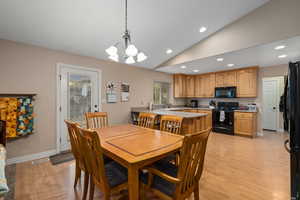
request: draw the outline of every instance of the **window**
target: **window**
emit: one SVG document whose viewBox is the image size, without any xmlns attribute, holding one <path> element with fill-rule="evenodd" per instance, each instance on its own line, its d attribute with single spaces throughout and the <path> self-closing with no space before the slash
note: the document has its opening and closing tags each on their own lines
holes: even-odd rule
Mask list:
<svg viewBox="0 0 300 200">
<path fill-rule="evenodd" d="M 165 104 L 169 104 L 169 97 L 170 83 L 162 82 L 155 81 L 154 83 L 153 100 L 154 101 L 153 103 L 157 105 Z"/>
</svg>

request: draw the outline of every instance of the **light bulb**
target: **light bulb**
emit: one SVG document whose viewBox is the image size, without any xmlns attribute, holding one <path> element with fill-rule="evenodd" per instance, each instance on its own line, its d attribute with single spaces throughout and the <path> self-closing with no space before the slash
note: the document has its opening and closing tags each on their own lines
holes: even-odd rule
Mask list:
<svg viewBox="0 0 300 200">
<path fill-rule="evenodd" d="M 140 62 L 141 62 L 147 59 L 147 56 L 142 52 L 140 52 L 137 56 L 137 61 Z"/>
<path fill-rule="evenodd" d="M 127 56 L 132 57 L 132 56 L 136 56 L 138 52 L 138 49 L 132 44 L 130 44 L 127 48 L 125 52 Z"/>
<path fill-rule="evenodd" d="M 131 56 L 129 57 L 125 60 L 126 65 L 127 64 L 134 64 L 135 62 L 134 58 Z"/>
<path fill-rule="evenodd" d="M 118 50 L 115 46 L 111 46 L 105 50 L 108 55 L 112 56 L 117 54 Z"/>
<path fill-rule="evenodd" d="M 116 62 L 119 62 L 119 58 L 118 54 L 113 55 L 109 56 L 109 60 L 110 59 Z"/>
</svg>

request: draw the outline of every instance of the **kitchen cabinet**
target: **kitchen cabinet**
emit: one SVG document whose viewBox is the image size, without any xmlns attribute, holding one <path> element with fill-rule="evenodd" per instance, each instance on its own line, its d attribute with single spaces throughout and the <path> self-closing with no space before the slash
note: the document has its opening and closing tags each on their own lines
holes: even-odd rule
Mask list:
<svg viewBox="0 0 300 200">
<path fill-rule="evenodd" d="M 214 97 L 215 87 L 228 87 L 237 86 L 237 97 L 244 97 L 248 98 L 248 97 L 252 98 L 257 96 L 257 79 L 258 67 L 249 67 L 245 68 L 232 70 L 213 73 L 194 75 L 174 74 L 174 97 L 177 98 L 191 97 L 206 98 Z"/>
<path fill-rule="evenodd" d="M 194 108 L 196 109 L 192 109 L 176 110 L 179 111 L 183 112 L 200 113 L 204 113 L 208 115 L 206 116 L 204 122 L 203 120 L 197 124 L 199 125 L 199 126 L 208 128 L 212 128 L 212 110 L 208 109 Z"/>
<path fill-rule="evenodd" d="M 234 114 L 234 134 L 239 135 L 241 135 L 251 137 L 255 137 L 257 133 L 257 113 L 255 112 L 251 112 L 235 111 Z"/>
<path fill-rule="evenodd" d="M 173 77 L 173 83 L 174 97 L 177 98 L 181 98 L 186 97 L 186 75 L 182 74 L 175 74 Z"/>
<path fill-rule="evenodd" d="M 199 75 L 195 76 L 195 96 L 198 97 L 214 97 L 215 83 L 215 75 L 216 74 L 213 73 L 209 74 Z"/>
<path fill-rule="evenodd" d="M 189 76 L 186 76 L 186 97 L 195 97 L 195 76 L 191 75 L 187 75 Z"/>
<path fill-rule="evenodd" d="M 212 128 L 212 110 L 202 109 L 198 109 L 198 113 L 204 113 L 209 115 L 206 117 L 206 122 L 205 120 L 206 127 Z"/>
<path fill-rule="evenodd" d="M 256 97 L 257 95 L 257 74 L 258 68 L 256 67 L 253 68 L 243 69 L 237 71 L 237 97 Z"/>
<path fill-rule="evenodd" d="M 236 83 L 236 71 L 227 71 L 223 72 L 220 72 L 216 73 L 216 78 L 215 76 L 216 82 L 216 87 L 227 87 L 234 86 L 238 85 Z"/>
</svg>

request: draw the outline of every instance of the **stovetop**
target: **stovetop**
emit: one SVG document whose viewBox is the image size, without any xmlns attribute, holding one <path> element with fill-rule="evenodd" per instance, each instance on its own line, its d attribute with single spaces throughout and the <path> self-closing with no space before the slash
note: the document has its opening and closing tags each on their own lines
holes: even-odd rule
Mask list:
<svg viewBox="0 0 300 200">
<path fill-rule="evenodd" d="M 218 111 L 223 110 L 227 112 L 233 112 L 233 111 L 238 109 L 239 107 L 239 103 L 237 102 L 219 102 L 218 101 L 216 110 Z"/>
</svg>

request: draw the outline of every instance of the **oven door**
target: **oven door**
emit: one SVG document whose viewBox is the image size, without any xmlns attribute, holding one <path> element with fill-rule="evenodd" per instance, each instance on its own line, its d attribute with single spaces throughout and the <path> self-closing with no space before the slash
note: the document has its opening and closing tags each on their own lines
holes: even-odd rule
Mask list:
<svg viewBox="0 0 300 200">
<path fill-rule="evenodd" d="M 218 98 L 235 98 L 236 96 L 236 87 L 218 87 L 216 88 L 215 89 L 215 97 Z"/>
<path fill-rule="evenodd" d="M 232 111 L 225 111 L 225 119 L 224 121 L 220 121 L 220 111 L 216 110 L 214 111 L 213 112 L 213 131 L 219 133 L 224 133 L 233 135 L 234 133 L 234 112 Z"/>
</svg>

